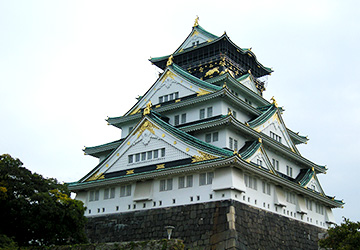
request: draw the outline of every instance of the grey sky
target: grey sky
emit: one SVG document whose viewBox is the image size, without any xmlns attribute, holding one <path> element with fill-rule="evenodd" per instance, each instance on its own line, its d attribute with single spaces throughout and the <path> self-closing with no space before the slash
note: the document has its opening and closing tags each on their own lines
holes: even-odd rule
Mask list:
<svg viewBox="0 0 360 250">
<path fill-rule="evenodd" d="M 53 177 L 65 182 L 77 181 L 97 164 L 97 159 L 82 154 L 83 145 L 93 146 L 115 140 L 120 138 L 120 130 L 106 125 L 106 116 L 121 116 L 136 103 L 135 97 L 143 94 L 156 81 L 157 69 L 148 62 L 148 58 L 172 54 L 190 32 L 196 15 L 200 16 L 200 26 L 219 37 L 225 31 L 238 46 L 251 49 L 263 65 L 274 69 L 264 95 L 267 100 L 274 96 L 280 106 L 286 108 L 283 116 L 287 126 L 294 131 L 309 136 L 309 143 L 298 147 L 303 156 L 320 165 L 328 165 L 328 174 L 319 177 L 325 192 L 345 201 L 345 207 L 334 211 L 337 221 L 341 222 L 343 216 L 359 222 L 359 170 L 357 161 L 360 145 L 357 131 L 360 127 L 360 87 L 358 83 L 360 27 L 360 1 L 198 1 L 183 1 L 179 2 L 163 1 L 130 1 L 126 5 L 121 1 L 0 1 L 0 153 L 7 153 L 22 160 L 26 167 L 47 177 Z"/>
</svg>

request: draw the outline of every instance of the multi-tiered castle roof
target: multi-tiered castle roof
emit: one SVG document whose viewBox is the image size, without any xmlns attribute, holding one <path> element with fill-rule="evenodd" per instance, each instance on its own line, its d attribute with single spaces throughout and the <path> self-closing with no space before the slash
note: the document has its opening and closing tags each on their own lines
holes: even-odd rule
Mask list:
<svg viewBox="0 0 360 250">
<path fill-rule="evenodd" d="M 149 60 L 163 71 L 157 80 L 123 116 L 107 118 L 107 123 L 122 130 L 122 137 L 112 142 L 84 149 L 85 154 L 99 158 L 99 164 L 81 179 L 77 182 L 70 184 L 70 189 L 77 193 L 77 198 L 83 201 L 88 209 L 86 216 L 156 208 L 222 200 L 234 200 L 272 212 L 322 227 L 326 227 L 334 221 L 331 209 L 343 206 L 343 202 L 325 194 L 316 175 L 325 173 L 327 169 L 302 156 L 295 145 L 308 142 L 307 137 L 298 134 L 287 128 L 282 117 L 283 109 L 278 106 L 274 98 L 270 101 L 263 99 L 262 94 L 265 89 L 264 77 L 270 75 L 271 69 L 262 65 L 251 50 L 241 48 L 234 44 L 225 33 L 219 37 L 207 32 L 196 21 L 190 34 L 173 54 Z"/>
</svg>

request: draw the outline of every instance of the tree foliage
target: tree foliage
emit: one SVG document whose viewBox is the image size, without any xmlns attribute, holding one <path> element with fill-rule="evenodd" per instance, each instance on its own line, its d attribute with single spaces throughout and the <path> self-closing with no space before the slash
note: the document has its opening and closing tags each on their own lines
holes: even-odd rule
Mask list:
<svg viewBox="0 0 360 250">
<path fill-rule="evenodd" d="M 22 162 L 18 159 L 13 159 L 9 154 L 0 155 L 0 215 L 1 219 L 0 228 L 0 233 L 14 239 L 20 246 L 33 245 L 55 245 L 79 243 L 83 243 L 87 241 L 84 230 L 86 219 L 84 216 L 85 209 L 81 201 L 71 199 L 69 190 L 66 185 L 58 183 L 56 179 L 48 178 L 44 178 L 40 175 L 32 172 L 22 166 Z"/>
<path fill-rule="evenodd" d="M 348 219 L 344 218 L 344 222 L 332 228 L 329 228 L 327 232 L 328 234 L 327 238 L 319 240 L 319 246 L 323 248 L 328 248 L 335 250 L 347 250 L 360 249 L 360 222 L 352 222 Z"/>
</svg>

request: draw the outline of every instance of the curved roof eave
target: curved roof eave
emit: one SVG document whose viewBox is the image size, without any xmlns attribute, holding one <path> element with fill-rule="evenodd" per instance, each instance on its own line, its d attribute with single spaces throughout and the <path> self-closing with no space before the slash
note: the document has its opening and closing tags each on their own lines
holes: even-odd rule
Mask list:
<svg viewBox="0 0 360 250">
<path fill-rule="evenodd" d="M 208 127 L 220 126 L 223 124 L 231 123 L 231 124 L 245 132 L 251 135 L 256 139 L 261 138 L 263 143 L 269 145 L 276 150 L 286 155 L 310 168 L 314 167 L 316 171 L 321 173 L 325 173 L 327 169 L 323 166 L 316 164 L 300 155 L 295 153 L 289 148 L 285 146 L 266 135 L 258 132 L 240 122 L 231 115 L 228 115 L 218 120 L 212 121 L 207 123 Z M 204 124 L 195 124 L 197 125 L 192 125 L 188 127 L 185 126 L 181 129 L 187 132 L 199 130 L 203 128 Z"/>
<path fill-rule="evenodd" d="M 213 83 L 220 82 L 224 80 L 230 80 L 232 84 L 236 85 L 248 95 L 253 98 L 254 98 L 263 105 L 266 106 L 266 105 L 270 105 L 271 103 L 258 94 L 254 92 L 250 89 L 244 85 L 238 82 L 237 79 L 236 79 L 227 72 L 223 74 L 206 80 L 206 82 Z"/>
</svg>

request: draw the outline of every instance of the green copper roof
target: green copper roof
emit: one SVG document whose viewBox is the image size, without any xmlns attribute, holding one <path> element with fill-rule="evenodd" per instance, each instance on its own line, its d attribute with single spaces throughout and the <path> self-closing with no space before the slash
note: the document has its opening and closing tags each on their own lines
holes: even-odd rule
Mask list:
<svg viewBox="0 0 360 250">
<path fill-rule="evenodd" d="M 118 140 L 103 144 L 95 146 L 89 147 L 85 147 L 85 149 L 83 151 L 87 154 L 92 154 L 94 150 L 95 151 L 97 152 L 99 151 L 111 149 L 115 148 L 121 144 L 124 139 L 119 139 L 121 140 Z"/>
<path fill-rule="evenodd" d="M 277 107 L 273 104 L 269 105 L 266 105 L 268 106 L 258 108 L 258 110 L 262 111 L 263 113 L 259 116 L 253 120 L 248 122 L 249 126 L 252 128 L 256 127 L 264 123 L 265 122 L 276 113 L 277 109 Z"/>
<path fill-rule="evenodd" d="M 238 81 L 244 80 L 245 79 L 249 76 L 251 75 L 248 73 L 246 74 L 245 74 L 236 79 Z"/>
<path fill-rule="evenodd" d="M 256 151 L 260 148 L 261 144 L 259 141 L 255 141 L 249 142 L 249 141 L 245 143 L 245 144 L 239 151 L 240 156 L 245 160 L 252 156 Z"/>
<path fill-rule="evenodd" d="M 226 157 L 234 155 L 232 154 L 234 153 L 230 150 L 220 148 L 205 142 L 193 136 L 192 136 L 185 132 L 165 122 L 154 114 L 152 112 L 149 116 L 151 120 L 152 120 L 156 123 L 161 127 L 172 134 L 173 135 L 187 143 L 201 150 L 203 150 L 209 153 Z"/>
<path fill-rule="evenodd" d="M 206 34 L 204 35 L 211 37 L 209 38 L 215 39 L 219 37 L 207 31 L 199 25 L 196 25 L 198 26 L 193 27 L 201 33 Z"/>
<path fill-rule="evenodd" d="M 310 169 L 302 169 L 297 178 L 296 177 L 296 181 L 302 186 L 305 186 L 311 179 L 315 174 L 315 172 Z"/>
</svg>

